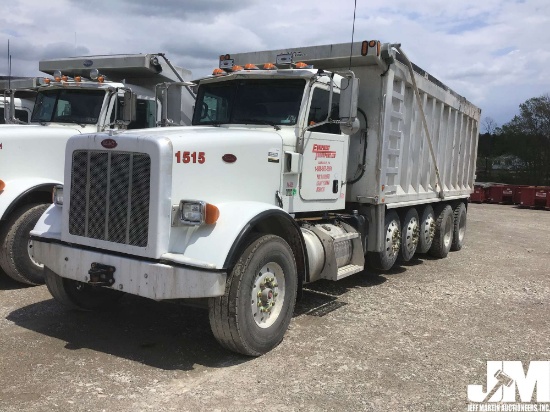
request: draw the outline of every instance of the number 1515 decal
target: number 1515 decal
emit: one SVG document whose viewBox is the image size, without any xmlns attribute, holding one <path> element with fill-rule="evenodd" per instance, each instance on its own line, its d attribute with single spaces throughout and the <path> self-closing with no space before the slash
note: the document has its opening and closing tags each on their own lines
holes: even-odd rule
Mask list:
<svg viewBox="0 0 550 412">
<path fill-rule="evenodd" d="M 201 164 L 205 163 L 205 152 L 201 152 L 177 151 L 175 154 L 177 164 L 178 163 L 197 163 Z"/>
</svg>

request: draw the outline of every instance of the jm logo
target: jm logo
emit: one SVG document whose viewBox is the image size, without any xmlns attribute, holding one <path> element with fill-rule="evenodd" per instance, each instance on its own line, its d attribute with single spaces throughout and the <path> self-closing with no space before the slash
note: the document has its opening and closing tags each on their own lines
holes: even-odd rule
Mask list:
<svg viewBox="0 0 550 412">
<path fill-rule="evenodd" d="M 531 361 L 525 374 L 522 362 L 518 361 L 487 361 L 487 382 L 486 391 L 484 391 L 482 385 L 468 385 L 467 393 L 470 402 L 517 402 L 517 395 L 519 395 L 519 401 L 528 403 L 532 401 L 533 395 L 536 387 L 536 402 L 550 402 L 550 361 Z"/>
</svg>

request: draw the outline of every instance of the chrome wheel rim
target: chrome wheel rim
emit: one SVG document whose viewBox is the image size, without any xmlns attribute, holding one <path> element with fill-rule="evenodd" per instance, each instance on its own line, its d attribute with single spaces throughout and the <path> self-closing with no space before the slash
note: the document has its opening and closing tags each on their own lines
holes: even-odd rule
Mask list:
<svg viewBox="0 0 550 412">
<path fill-rule="evenodd" d="M 43 266 L 43 264 L 42 264 L 35 259 L 33 255 L 33 242 L 30 238 L 27 243 L 27 250 L 29 258 L 32 263 L 38 267 L 42 268 Z"/>
<path fill-rule="evenodd" d="M 406 228 L 405 239 L 405 247 L 410 254 L 416 250 L 419 239 L 420 228 L 419 227 L 419 222 L 416 217 L 412 217 L 409 221 Z"/>
<path fill-rule="evenodd" d="M 285 285 L 284 272 L 280 265 L 274 262 L 269 262 L 262 267 L 256 275 L 252 289 L 251 304 L 251 309 L 254 320 L 259 327 L 264 328 L 270 327 L 278 318 L 282 310 L 285 296 Z"/>
<path fill-rule="evenodd" d="M 386 234 L 385 243 L 385 250 L 388 257 L 392 259 L 396 256 L 399 251 L 400 245 L 401 236 L 398 222 L 393 219 L 388 226 Z"/>
</svg>

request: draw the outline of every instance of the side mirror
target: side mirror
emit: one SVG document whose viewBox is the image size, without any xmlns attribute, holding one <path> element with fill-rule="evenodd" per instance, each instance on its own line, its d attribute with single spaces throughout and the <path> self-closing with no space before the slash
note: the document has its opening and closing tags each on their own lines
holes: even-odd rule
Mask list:
<svg viewBox="0 0 550 412">
<path fill-rule="evenodd" d="M 357 111 L 359 90 L 359 79 L 355 77 L 354 73 L 350 72 L 349 77 L 343 78 L 341 82 L 340 103 L 340 111 L 339 111 L 341 123 L 341 129 L 344 134 L 353 134 L 358 131 Z"/>
<path fill-rule="evenodd" d="M 136 116 L 137 96 L 136 94 L 129 90 L 125 90 L 123 98 L 122 119 L 125 122 L 129 123 L 136 120 Z"/>
</svg>

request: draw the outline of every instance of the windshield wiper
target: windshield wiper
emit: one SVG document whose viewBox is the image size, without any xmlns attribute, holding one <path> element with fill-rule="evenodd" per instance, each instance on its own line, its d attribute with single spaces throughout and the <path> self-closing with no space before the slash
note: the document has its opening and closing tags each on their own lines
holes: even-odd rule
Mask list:
<svg viewBox="0 0 550 412">
<path fill-rule="evenodd" d="M 272 121 L 265 120 L 259 119 L 234 119 L 233 121 L 236 123 L 250 124 L 267 125 L 273 126 L 275 130 L 281 130 L 280 126 L 274 122 Z"/>
</svg>

